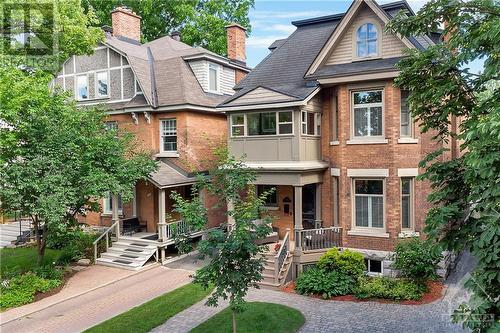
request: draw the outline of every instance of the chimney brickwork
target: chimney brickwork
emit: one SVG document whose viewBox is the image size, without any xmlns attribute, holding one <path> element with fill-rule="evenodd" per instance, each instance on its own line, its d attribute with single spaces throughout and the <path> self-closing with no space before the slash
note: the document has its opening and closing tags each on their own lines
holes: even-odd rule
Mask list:
<svg viewBox="0 0 500 333">
<path fill-rule="evenodd" d="M 245 46 L 246 40 L 246 29 L 238 24 L 233 23 L 227 26 L 226 25 L 227 43 L 227 50 L 228 58 L 232 60 L 238 61 L 246 64 L 246 44 Z"/>
<path fill-rule="evenodd" d="M 113 35 L 126 37 L 140 42 L 141 30 L 141 17 L 135 13 L 130 9 L 123 7 L 117 7 L 111 12 L 112 20 Z"/>
</svg>

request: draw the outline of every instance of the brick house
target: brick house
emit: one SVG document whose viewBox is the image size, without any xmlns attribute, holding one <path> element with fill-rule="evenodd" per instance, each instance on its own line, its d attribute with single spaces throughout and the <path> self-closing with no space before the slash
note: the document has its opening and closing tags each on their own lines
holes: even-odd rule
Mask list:
<svg viewBox="0 0 500 333">
<path fill-rule="evenodd" d="M 109 108 L 108 128 L 128 131 L 135 134 L 138 144 L 151 153 L 152 158 L 158 161 L 158 171 L 136 185 L 134 199 L 130 202 L 122 202 L 118 194 L 101 199 L 102 213 L 91 213 L 81 218 L 82 222 L 92 225 L 112 227 L 107 231 L 116 233 L 117 238 L 107 252 L 99 256 L 98 263 L 138 269 L 153 255 L 163 260 L 165 247 L 173 243 L 171 236 L 173 224 L 181 227 L 179 217 L 172 210 L 171 192 L 175 191 L 186 197 L 191 196 L 191 186 L 196 182 L 195 173 L 204 170 L 204 163 L 211 154 L 210 141 L 226 141 L 226 115 L 215 109 L 217 105 L 234 93 L 232 87 L 250 71 L 245 64 L 245 28 L 234 24 L 227 27 L 228 49 L 229 58 L 223 57 L 200 47 L 192 47 L 181 42 L 177 32 L 144 44 L 140 43 L 140 31 L 141 17 L 127 8 L 119 7 L 112 11 L 112 29 L 106 27 L 106 40 L 95 49 L 94 54 L 89 56 L 74 56 L 66 61 L 54 82 L 73 95 L 80 105 L 104 104 Z M 215 226 L 225 220 L 225 210 L 213 209 L 209 213 L 209 226 Z M 211 207 L 216 199 L 202 193 L 207 207 Z"/>
<path fill-rule="evenodd" d="M 415 180 L 421 172 L 417 165 L 427 153 L 436 149 L 431 133 L 421 133 L 417 124 L 412 121 L 407 102 L 408 93 L 393 86 L 393 80 L 399 74 L 395 64 L 403 57 L 405 49 L 422 49 L 441 41 L 439 34 L 401 38 L 384 31 L 385 24 L 401 9 L 414 16 L 406 1 L 401 1 L 380 5 L 370 0 L 356 0 L 345 13 L 291 22 L 297 28 L 288 38 L 275 41 L 269 48 L 272 52 L 252 72 L 235 86 L 236 93 L 218 107 L 228 113 L 229 147 L 235 156 L 244 156 L 247 166 L 257 171 L 257 193 L 276 187 L 276 191 L 268 200 L 269 213 L 275 217 L 273 225 L 290 257 L 280 251 L 276 256 L 275 270 L 264 283 L 280 285 L 289 273 L 296 276 L 305 266 L 314 262 L 327 249 L 333 246 L 355 249 L 365 256 L 369 273 L 391 275 L 390 254 L 399 239 L 412 236 L 422 236 L 423 223 L 429 206 L 426 198 L 430 190 L 428 183 Z"/>
</svg>

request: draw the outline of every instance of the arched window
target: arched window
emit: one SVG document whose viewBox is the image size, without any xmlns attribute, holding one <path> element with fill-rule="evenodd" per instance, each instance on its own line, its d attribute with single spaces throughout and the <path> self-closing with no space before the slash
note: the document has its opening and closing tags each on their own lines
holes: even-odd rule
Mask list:
<svg viewBox="0 0 500 333">
<path fill-rule="evenodd" d="M 375 56 L 378 54 L 377 45 L 378 32 L 376 26 L 371 23 L 362 24 L 358 29 L 356 33 L 357 47 L 357 52 L 356 50 L 357 57 L 366 57 Z"/>
</svg>

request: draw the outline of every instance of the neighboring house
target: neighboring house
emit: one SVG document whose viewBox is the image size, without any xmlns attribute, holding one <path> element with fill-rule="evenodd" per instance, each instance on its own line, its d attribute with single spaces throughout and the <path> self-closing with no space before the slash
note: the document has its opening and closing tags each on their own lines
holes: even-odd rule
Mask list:
<svg viewBox="0 0 500 333">
<path fill-rule="evenodd" d="M 163 254 L 165 246 L 173 243 L 171 224 L 180 217 L 172 211 L 171 191 L 175 191 L 188 198 L 191 194 L 191 185 L 196 182 L 195 173 L 204 170 L 204 163 L 211 155 L 211 142 L 226 141 L 226 116 L 215 107 L 235 92 L 231 89 L 249 70 L 245 64 L 245 29 L 237 25 L 227 26 L 228 48 L 228 59 L 200 47 L 192 47 L 180 42 L 179 32 L 144 44 L 140 43 L 140 17 L 126 8 L 118 7 L 112 13 L 112 29 L 107 28 L 105 41 L 97 47 L 92 56 L 74 56 L 66 61 L 61 72 L 56 79 L 56 83 L 72 94 L 81 106 L 104 103 L 109 109 L 108 127 L 122 129 L 135 134 L 138 144 L 152 154 L 159 164 L 158 171 L 136 186 L 134 199 L 130 202 L 122 202 L 118 195 L 105 198 L 101 201 L 103 214 L 89 213 L 81 221 L 93 225 L 109 226 L 120 218 L 119 240 L 98 261 L 102 263 L 119 264 L 137 269 L 154 253 L 158 259 L 158 251 Z M 220 209 L 210 209 L 209 214 L 209 226 L 215 226 L 226 220 L 225 211 Z M 207 207 L 212 207 L 216 199 L 202 193 Z M 149 249 L 144 253 L 129 255 L 142 247 Z"/>
<path fill-rule="evenodd" d="M 440 41 L 439 34 L 402 38 L 384 31 L 384 26 L 399 10 L 406 10 L 409 16 L 414 14 L 406 2 L 402 1 L 381 5 L 369 0 L 354 1 L 346 13 L 295 21 L 296 30 L 286 39 L 275 41 L 270 47 L 271 53 L 235 87 L 236 93 L 218 107 L 228 114 L 229 143 L 232 154 L 245 157 L 246 164 L 258 172 L 256 184 L 258 193 L 275 187 L 276 191 L 267 201 L 270 213 L 276 218 L 273 224 L 281 239 L 285 241 L 293 256 L 292 272 L 294 276 L 332 246 L 355 249 L 365 255 L 369 273 L 390 274 L 390 253 L 400 238 L 420 235 L 429 205 L 426 198 L 430 191 L 429 183 L 415 180 L 422 170 L 418 168 L 419 161 L 437 146 L 430 133 L 421 133 L 408 110 L 407 93 L 394 86 L 393 81 L 398 74 L 395 64 L 403 57 L 405 49 L 424 49 Z M 274 284 L 281 283 L 287 269 L 286 255 L 278 252 Z"/>
</svg>

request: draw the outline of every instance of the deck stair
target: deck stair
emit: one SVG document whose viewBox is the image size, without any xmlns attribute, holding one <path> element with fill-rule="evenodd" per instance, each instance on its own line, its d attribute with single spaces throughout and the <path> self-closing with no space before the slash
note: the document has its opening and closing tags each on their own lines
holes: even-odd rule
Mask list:
<svg viewBox="0 0 500 333">
<path fill-rule="evenodd" d="M 2 248 L 14 244 L 20 234 L 20 230 L 19 221 L 8 223 L 0 224 L 0 248 Z M 30 220 L 24 219 L 21 222 L 21 233 L 24 233 L 30 230 Z"/>
<path fill-rule="evenodd" d="M 261 288 L 266 289 L 277 290 L 285 284 L 289 275 L 289 272 L 292 265 L 292 256 L 290 252 L 289 237 L 289 233 L 287 233 L 284 239 L 280 242 L 281 246 L 278 252 L 270 251 L 264 254 L 265 258 L 264 268 L 262 273 L 263 279 L 258 284 Z"/>
<path fill-rule="evenodd" d="M 112 240 L 111 245 L 106 252 L 101 253 L 100 257 L 96 260 L 96 264 L 128 269 L 133 270 L 138 270 L 142 268 L 151 257 L 156 256 L 157 259 L 157 246 L 149 242 L 136 239 L 119 238 Z"/>
</svg>

